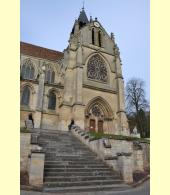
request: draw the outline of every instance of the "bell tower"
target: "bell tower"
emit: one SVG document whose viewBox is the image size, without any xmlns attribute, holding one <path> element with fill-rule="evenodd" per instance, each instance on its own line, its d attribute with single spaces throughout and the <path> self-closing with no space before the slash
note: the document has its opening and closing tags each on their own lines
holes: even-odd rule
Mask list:
<svg viewBox="0 0 170 195">
<path fill-rule="evenodd" d="M 83 6 L 78 18 L 75 21 L 70 36 L 68 47 L 64 51 L 64 61 L 66 69 L 65 77 L 63 101 L 61 105 L 60 125 L 60 129 L 65 130 L 67 129 L 71 119 L 74 119 L 75 123 L 84 129 L 90 130 L 90 121 L 94 120 L 95 127 L 92 128 L 98 131 L 102 129 L 105 133 L 123 134 L 128 134 L 128 126 L 125 112 L 124 97 L 124 87 L 119 49 L 115 42 L 113 33 L 109 36 L 96 17 L 94 20 L 91 16 L 89 21 Z M 93 116 L 92 110 L 100 110 L 101 115 Z"/>
</svg>

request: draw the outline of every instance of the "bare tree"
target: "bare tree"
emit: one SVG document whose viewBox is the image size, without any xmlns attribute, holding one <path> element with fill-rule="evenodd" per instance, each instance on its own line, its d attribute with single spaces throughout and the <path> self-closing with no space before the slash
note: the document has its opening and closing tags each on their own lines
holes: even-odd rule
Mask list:
<svg viewBox="0 0 170 195">
<path fill-rule="evenodd" d="M 144 82 L 140 79 L 134 78 L 130 80 L 129 80 L 126 86 L 126 100 L 127 110 L 129 114 L 135 116 L 136 120 L 137 127 L 139 132 L 140 132 L 141 136 L 144 137 L 145 127 L 143 124 L 143 116 L 142 111 L 146 111 L 146 110 L 148 107 L 148 103 L 145 97 Z"/>
</svg>

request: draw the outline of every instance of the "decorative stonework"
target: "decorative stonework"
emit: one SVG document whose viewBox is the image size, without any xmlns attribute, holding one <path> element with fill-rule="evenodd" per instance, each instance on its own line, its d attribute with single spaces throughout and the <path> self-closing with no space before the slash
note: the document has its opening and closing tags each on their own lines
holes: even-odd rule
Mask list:
<svg viewBox="0 0 170 195">
<path fill-rule="evenodd" d="M 30 79 L 30 80 L 34 79 L 34 75 L 35 69 L 34 71 L 34 66 L 30 58 L 29 58 L 25 60 L 22 66 L 21 73 L 21 77 L 24 79 Z"/>
<path fill-rule="evenodd" d="M 98 105 L 94 105 L 91 110 L 93 115 L 97 117 L 101 116 L 102 114 L 100 109 Z"/>
<path fill-rule="evenodd" d="M 108 78 L 106 65 L 103 59 L 97 54 L 93 56 L 89 59 L 87 66 L 87 77 L 90 79 L 96 80 L 98 81 L 107 82 Z"/>
</svg>

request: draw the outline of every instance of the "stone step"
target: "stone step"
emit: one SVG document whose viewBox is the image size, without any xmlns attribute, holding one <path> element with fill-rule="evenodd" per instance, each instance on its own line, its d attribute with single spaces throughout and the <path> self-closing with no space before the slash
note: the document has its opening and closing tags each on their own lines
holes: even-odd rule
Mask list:
<svg viewBox="0 0 170 195">
<path fill-rule="evenodd" d="M 93 155 L 95 156 L 87 156 L 89 155 L 86 156 L 82 155 L 70 156 L 64 155 L 66 156 L 59 156 L 55 154 L 57 153 L 49 153 L 51 154 L 47 153 L 45 156 L 45 159 L 52 158 L 60 159 L 64 161 L 71 161 L 86 160 L 84 161 L 88 160 L 86 161 L 91 160 L 100 160 L 96 157 L 98 156 Z"/>
<path fill-rule="evenodd" d="M 62 145 L 63 146 L 65 142 L 66 146 L 74 144 L 72 145 L 74 146 L 81 146 L 88 147 L 83 145 L 82 146 L 81 142 L 73 141 L 67 140 L 69 141 L 62 142 L 62 140 L 38 140 L 38 143 L 41 144 L 47 144 L 45 143 L 51 144 Z"/>
<path fill-rule="evenodd" d="M 71 145 L 71 148 L 78 149 L 88 149 L 88 147 L 81 145 L 73 143 L 75 144 L 73 144 L 69 143 L 71 144 L 62 145 L 58 143 L 47 143 L 49 142 L 45 143 L 46 142 L 42 143 L 39 143 L 38 141 L 39 145 L 42 145 L 46 147 L 47 148 L 56 148 L 57 147 L 61 149 L 64 148 L 69 148 Z"/>
<path fill-rule="evenodd" d="M 71 147 L 67 148 L 64 148 L 60 147 L 62 148 L 56 147 L 45 147 L 46 151 L 51 152 L 55 151 L 53 152 L 57 151 L 62 153 L 63 152 L 68 152 L 66 153 L 73 152 L 87 152 L 91 154 L 95 154 L 87 148 L 82 149 L 78 148 L 72 148 L 74 147 L 69 148 Z"/>
<path fill-rule="evenodd" d="M 80 144 L 81 142 L 81 141 L 75 138 L 67 137 L 69 136 L 64 137 L 58 136 L 50 138 L 43 138 L 39 136 L 38 140 L 40 141 L 38 142 L 48 142 L 46 141 L 51 142 L 55 142 L 59 143 L 56 141 L 64 141 L 60 143 L 62 144 L 66 142 L 68 145 L 68 143 L 72 143 L 77 144 L 75 143 Z"/>
<path fill-rule="evenodd" d="M 51 145 L 53 144 L 50 145 L 46 143 L 45 145 L 45 143 L 43 144 L 38 143 L 39 145 L 45 148 L 49 148 L 53 149 L 56 148 L 62 150 L 60 149 L 64 149 L 79 150 L 88 150 L 89 152 L 89 149 L 87 147 L 83 146 L 74 146 L 70 144 L 71 145 L 63 146 L 55 144 Z"/>
<path fill-rule="evenodd" d="M 51 161 L 49 160 L 45 160 L 45 165 L 50 165 L 48 164 L 53 165 L 101 165 L 105 164 L 101 161 L 74 161 L 76 162 L 72 161 L 64 161 L 64 162 L 60 160 Z"/>
<path fill-rule="evenodd" d="M 69 154 L 71 153 L 65 154 L 62 153 L 62 155 L 58 155 L 58 153 L 54 152 L 49 152 L 45 154 L 47 155 L 45 156 L 56 156 L 58 158 L 74 158 L 72 159 L 82 158 L 83 156 L 80 155 L 82 154 L 78 154 L 72 153 L 72 155 Z M 91 158 L 89 159 L 94 158 L 98 158 L 97 155 L 94 155 L 90 154 L 92 155 L 88 155 L 84 156 L 87 158 Z"/>
<path fill-rule="evenodd" d="M 128 188 L 128 186 L 124 184 L 120 176 L 115 172 L 92 152 L 88 147 L 75 137 L 69 132 L 53 132 L 43 131 L 43 134 L 42 131 L 38 140 L 39 145 L 42 146 L 45 151 L 44 180 L 44 191 L 49 192 L 54 192 L 58 193 L 63 192 L 78 192 L 110 190 L 115 190 Z"/>
<path fill-rule="evenodd" d="M 63 168 L 65 169 L 61 168 L 45 168 L 44 171 L 47 172 L 98 172 L 107 171 L 111 171 L 110 168 Z"/>
<path fill-rule="evenodd" d="M 79 176 L 75 177 L 72 176 L 68 177 L 69 176 L 65 177 L 56 177 L 52 176 L 54 177 L 50 176 L 52 177 L 46 177 L 44 178 L 44 182 L 68 182 L 83 181 L 99 180 L 114 180 L 116 182 L 121 182 L 119 183 L 123 182 L 118 175 L 113 175 L 115 176 L 81 176 L 77 177 Z"/>
<path fill-rule="evenodd" d="M 50 151 L 52 150 L 49 151 L 47 150 L 44 152 L 49 155 L 51 154 L 54 155 L 51 153 L 55 153 L 57 156 L 60 152 L 61 153 L 66 156 L 69 156 L 70 154 L 71 153 L 77 156 L 92 156 L 92 153 L 87 151 L 78 151 L 72 150 L 74 151 L 69 150 L 67 151 L 63 150 L 61 151 L 57 150 L 59 151 L 55 150 Z M 94 154 L 93 156 L 95 156 Z"/>
<path fill-rule="evenodd" d="M 89 164 L 85 165 L 63 165 L 49 164 L 45 164 L 44 166 L 45 170 L 47 168 L 61 168 L 62 169 L 67 168 L 65 169 L 72 168 L 108 168 L 108 166 L 106 165 L 87 165 Z"/>
<path fill-rule="evenodd" d="M 49 188 L 44 188 L 44 192 L 52 192 L 50 193 L 56 192 L 56 193 L 58 192 L 63 193 L 70 192 L 68 193 L 85 192 L 102 191 L 123 191 L 129 189 L 130 187 L 126 185 L 122 184 L 113 184 L 111 185 L 102 185 L 86 186 L 79 186 L 65 187 Z"/>
<path fill-rule="evenodd" d="M 89 172 L 67 172 L 69 171 L 65 172 L 57 172 L 59 171 L 55 172 L 54 171 L 52 172 L 46 172 L 45 170 L 44 174 L 45 178 L 47 176 L 76 176 L 74 177 L 79 176 L 112 176 L 114 175 L 113 172 L 109 171 L 105 171 Z"/>
<path fill-rule="evenodd" d="M 64 158 L 56 157 L 55 155 L 53 156 L 46 156 L 45 159 L 47 161 L 52 160 L 50 161 L 56 160 L 63 161 L 78 162 L 84 162 L 82 161 L 87 162 L 91 162 L 97 160 L 95 161 L 99 161 L 99 159 L 95 159 L 95 157 L 89 158 L 90 157 L 85 158 L 87 157 L 80 157 L 76 159 L 77 158 L 66 158 L 62 157 Z"/>
<path fill-rule="evenodd" d="M 62 155 L 64 154 L 60 155 L 55 153 L 57 152 L 53 152 L 49 153 L 46 153 L 46 156 L 54 156 L 58 158 L 67 159 L 71 159 L 84 158 L 78 154 L 73 154 L 75 153 L 71 154 L 73 155 L 67 154 Z M 86 155 L 85 158 L 88 159 L 100 159 L 96 156 L 98 155 L 93 154 L 95 155 Z"/>
<path fill-rule="evenodd" d="M 56 146 L 60 147 L 58 146 L 65 147 L 70 147 L 68 146 L 76 147 L 79 148 L 77 147 L 87 148 L 87 147 L 80 144 L 81 143 L 70 142 L 66 143 L 68 142 L 64 142 L 67 144 L 65 146 L 62 142 L 62 145 L 60 142 L 62 141 L 56 141 L 50 142 L 52 141 L 48 142 L 42 142 L 44 143 L 38 142 L 40 144 L 48 144 L 48 146 L 53 146 L 51 147 Z"/>
<path fill-rule="evenodd" d="M 36 132 L 40 132 L 42 134 L 67 134 L 71 132 L 66 131 L 62 131 L 59 129 L 52 130 L 46 129 L 44 129 L 40 128 L 42 129 L 38 128 L 34 128 L 35 133 Z"/>
<path fill-rule="evenodd" d="M 46 182 L 45 181 L 44 186 L 49 188 L 54 187 L 65 187 L 80 186 L 87 186 L 102 185 L 109 185 L 114 184 L 118 184 L 122 183 L 118 180 L 119 181 L 115 180 L 92 180 L 90 181 L 84 181 L 68 182 Z"/>
</svg>

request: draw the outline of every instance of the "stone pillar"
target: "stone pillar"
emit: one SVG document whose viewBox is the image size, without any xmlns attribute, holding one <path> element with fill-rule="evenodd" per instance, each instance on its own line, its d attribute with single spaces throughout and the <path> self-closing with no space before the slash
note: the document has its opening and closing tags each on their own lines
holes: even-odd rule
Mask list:
<svg viewBox="0 0 170 195">
<path fill-rule="evenodd" d="M 84 122 L 85 120 L 84 107 L 81 103 L 80 105 L 78 104 L 77 104 L 73 106 L 73 116 L 76 126 L 77 124 L 80 128 L 85 129 L 85 126 Z"/>
<path fill-rule="evenodd" d="M 45 67 L 44 64 L 40 73 L 39 80 L 39 85 L 38 89 L 37 104 L 36 111 L 34 115 L 34 118 L 35 128 L 41 128 L 41 122 L 42 114 L 43 106 L 44 90 L 45 74 Z"/>
<path fill-rule="evenodd" d="M 48 94 L 45 94 L 44 98 L 43 107 L 43 111 L 47 111 L 48 109 Z"/>
<path fill-rule="evenodd" d="M 69 68 L 68 68 L 66 72 L 64 84 L 64 96 L 63 98 L 64 102 L 68 102 L 66 103 L 71 104 L 72 102 L 73 96 L 72 98 L 73 88 L 73 79 L 74 75 L 73 74 L 73 70 Z"/>
<path fill-rule="evenodd" d="M 20 170 L 23 171 L 28 171 L 28 159 L 29 161 L 28 156 L 30 154 L 31 146 L 30 144 L 31 140 L 31 133 L 20 133 Z"/>
<path fill-rule="evenodd" d="M 68 131 L 68 125 L 70 124 L 72 116 L 71 113 L 71 109 L 70 105 L 66 105 L 66 103 L 64 103 L 61 108 L 60 110 L 59 121 L 58 129 L 64 131 Z"/>
<path fill-rule="evenodd" d="M 76 78 L 74 78 L 75 80 L 75 88 L 76 92 L 75 94 L 76 98 L 75 96 L 75 101 L 79 103 L 82 103 L 82 89 L 83 75 L 83 71 L 82 60 L 83 62 L 82 57 L 82 48 L 79 42 L 79 45 L 76 56 Z"/>
<path fill-rule="evenodd" d="M 72 113 L 73 100 L 75 97 L 75 93 L 76 93 L 74 81 L 75 81 L 75 76 L 74 71 L 76 59 L 76 55 L 75 48 L 71 48 L 74 47 L 71 43 L 68 54 L 66 52 L 65 54 L 66 58 L 64 63 L 67 64 L 67 69 L 65 74 L 64 85 L 64 89 L 63 100 L 60 106 L 60 111 L 58 128 L 61 130 L 66 131 L 68 131 L 68 125 L 70 124 L 71 120 L 73 117 L 71 111 Z M 74 94 L 74 98 L 73 96 Z"/>
<path fill-rule="evenodd" d="M 83 78 L 83 69 L 82 62 L 83 64 L 82 55 L 82 48 L 79 42 L 77 53 L 76 56 L 76 64 L 75 73 L 76 77 L 74 78 L 73 78 L 75 82 L 75 93 L 72 95 L 74 96 L 73 99 L 74 100 L 73 107 L 73 117 L 76 124 L 77 125 L 83 129 L 85 128 L 84 121 L 85 120 L 84 107 L 82 98 L 83 92 L 82 88 Z"/>
<path fill-rule="evenodd" d="M 77 103 L 82 103 L 82 94 L 83 96 L 82 91 L 82 86 L 83 74 L 82 76 L 83 72 L 83 67 L 81 66 L 82 67 L 78 67 L 76 70 L 76 98 L 75 98 Z"/>
<path fill-rule="evenodd" d="M 30 163 L 29 176 L 29 184 L 33 186 L 40 187 L 44 186 L 43 185 L 43 181 L 44 167 L 45 154 L 42 152 L 33 152 L 31 155 Z"/>
<path fill-rule="evenodd" d="M 116 68 L 115 66 L 116 72 L 117 89 L 118 95 L 117 93 L 118 109 L 117 113 L 119 120 L 119 127 L 121 132 L 120 133 L 120 134 L 125 135 L 129 135 L 129 129 L 126 115 L 125 110 L 125 101 L 124 96 L 125 98 L 124 91 L 124 83 L 122 73 L 121 67 L 122 65 L 121 63 L 119 50 L 117 46 L 116 45 L 115 52 L 115 56 L 116 56 L 115 60 Z"/>
<path fill-rule="evenodd" d="M 118 155 L 118 163 L 119 169 L 124 181 L 127 183 L 132 183 L 133 181 L 133 168 L 132 157 L 131 153 L 121 153 L 119 154 Z"/>
<path fill-rule="evenodd" d="M 135 171 L 139 171 L 143 172 L 144 171 L 143 156 L 143 150 L 134 150 L 134 167 Z"/>
</svg>

